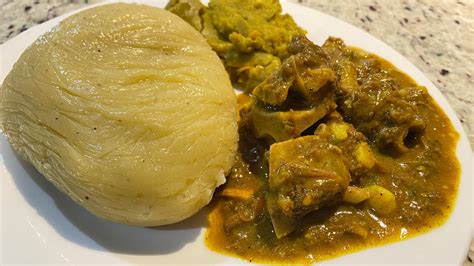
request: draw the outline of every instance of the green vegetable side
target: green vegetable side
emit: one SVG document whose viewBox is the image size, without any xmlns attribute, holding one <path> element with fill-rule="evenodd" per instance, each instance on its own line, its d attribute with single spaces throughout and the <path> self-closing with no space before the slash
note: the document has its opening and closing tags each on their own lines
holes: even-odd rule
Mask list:
<svg viewBox="0 0 474 266">
<path fill-rule="evenodd" d="M 205 37 L 209 44 L 221 58 L 233 81 L 239 84 L 246 90 L 251 89 L 263 81 L 266 77 L 279 68 L 281 61 L 288 56 L 287 48 L 293 37 L 306 32 L 298 27 L 290 16 L 281 14 L 282 10 L 278 1 L 244 0 L 240 1 L 230 0 L 211 0 L 206 8 L 199 0 L 171 0 L 165 8 L 178 15 L 198 30 Z"/>
</svg>

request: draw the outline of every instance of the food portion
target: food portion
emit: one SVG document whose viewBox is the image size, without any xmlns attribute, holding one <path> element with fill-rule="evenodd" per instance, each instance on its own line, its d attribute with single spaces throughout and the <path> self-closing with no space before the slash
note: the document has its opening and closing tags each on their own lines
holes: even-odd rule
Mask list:
<svg viewBox="0 0 474 266">
<path fill-rule="evenodd" d="M 329 86 L 335 78 L 335 73 L 328 66 L 328 59 L 321 49 L 302 36 L 298 36 L 288 47 L 290 56 L 284 60 L 280 68 L 270 75 L 266 79 L 253 89 L 250 98 L 253 103 L 241 108 L 240 115 L 252 130 L 257 138 L 266 138 L 269 143 L 287 140 L 300 136 L 306 130 L 330 112 L 335 109 L 335 93 Z"/>
<path fill-rule="evenodd" d="M 294 36 L 305 33 L 293 20 L 288 14 L 282 14 L 280 2 L 273 0 L 245 0 L 241 1 L 229 0 L 210 0 L 208 6 L 203 5 L 199 0 L 171 0 L 167 5 L 166 9 L 176 14 L 185 20 L 202 33 L 211 46 L 221 58 L 233 81 L 248 90 L 256 86 L 281 65 L 281 61 L 288 56 L 288 46 Z"/>
<path fill-rule="evenodd" d="M 211 0 L 207 7 L 196 0 L 172 0 L 166 7 L 199 30 L 224 63 L 234 82 L 246 90 L 238 98 L 239 148 L 234 166 L 225 184 L 216 193 L 206 235 L 206 243 L 213 250 L 240 257 L 253 262 L 276 263 L 307 263 L 318 261 L 361 249 L 407 238 L 441 225 L 449 215 L 456 195 L 459 176 L 459 167 L 455 155 L 457 135 L 446 116 L 431 98 L 424 87 L 418 85 L 409 77 L 381 58 L 356 48 L 347 47 L 341 39 L 331 37 L 321 46 L 311 43 L 288 15 L 281 15 L 281 8 L 277 1 L 259 1 Z"/>
<path fill-rule="evenodd" d="M 116 222 L 142 226 L 152 226 L 173 223 L 189 217 L 210 201 L 216 187 L 225 182 L 225 176 L 233 166 L 237 145 L 236 98 L 224 67 L 199 32 L 175 15 L 165 10 L 137 4 L 111 4 L 90 9 L 67 18 L 58 26 L 42 36 L 24 52 L 3 83 L 0 96 L 1 126 L 13 148 L 20 156 L 29 162 L 52 183 L 79 204 L 96 215 Z"/>
<path fill-rule="evenodd" d="M 425 88 L 414 84 L 411 79 L 393 68 L 384 68 L 384 62 L 377 59 L 360 50 L 346 48 L 342 40 L 335 38 L 329 38 L 323 46 L 324 51 L 330 56 L 332 68 L 337 72 L 339 78 L 337 82 L 336 91 L 339 97 L 338 105 L 345 119 L 354 125 L 358 130 L 366 135 L 380 151 L 401 153 L 408 151 L 410 147 L 416 145 L 427 125 L 424 118 L 430 114 L 422 113 L 430 110 L 425 107 L 428 95 Z"/>
<path fill-rule="evenodd" d="M 310 213 L 323 207 L 340 201 L 349 184 L 350 176 L 342 158 L 340 149 L 316 136 L 305 136 L 271 145 L 269 151 L 269 172 L 268 177 L 269 189 L 266 199 L 269 214 L 277 238 L 282 238 L 296 229 L 298 220 Z"/>
<path fill-rule="evenodd" d="M 255 262 L 272 263 L 311 263 L 366 248 L 411 237 L 441 225 L 450 214 L 457 192 L 459 177 L 459 166 L 454 152 L 458 136 L 446 116 L 421 86 L 385 60 L 359 49 L 347 47 L 341 39 L 329 38 L 321 48 L 302 36 L 295 36 L 288 46 L 288 55 L 279 67 L 254 88 L 238 96 L 239 148 L 235 164 L 226 184 L 217 190 L 209 220 L 206 242 L 211 249 Z"/>
</svg>

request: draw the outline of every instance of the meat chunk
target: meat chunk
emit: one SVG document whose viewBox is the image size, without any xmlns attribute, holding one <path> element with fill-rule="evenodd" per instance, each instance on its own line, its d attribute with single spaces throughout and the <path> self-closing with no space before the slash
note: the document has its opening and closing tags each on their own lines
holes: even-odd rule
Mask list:
<svg viewBox="0 0 474 266">
<path fill-rule="evenodd" d="M 328 54 L 331 66 L 337 74 L 336 91 L 338 98 L 338 107 L 347 122 L 351 123 L 383 152 L 394 153 L 405 152 L 419 142 L 426 125 L 426 119 L 423 114 L 427 93 L 425 87 L 417 86 L 411 79 L 401 79 L 401 73 L 385 66 L 390 63 L 382 61 L 367 53 L 350 47 L 346 47 L 342 40 L 335 38 L 329 38 L 323 46 L 323 50 Z"/>
<path fill-rule="evenodd" d="M 290 45 L 289 49 L 291 56 L 284 60 L 280 68 L 255 88 L 252 93 L 260 100 L 271 105 L 282 105 L 287 99 L 289 91 L 292 90 L 298 93 L 305 99 L 311 102 L 319 98 L 318 94 L 321 88 L 335 81 L 336 76 L 333 70 L 329 66 L 327 56 L 320 47 L 316 45 L 303 36 L 296 36 Z"/>
<path fill-rule="evenodd" d="M 273 72 L 266 80 L 261 83 L 252 91 L 252 95 L 245 107 L 239 112 L 242 118 L 246 118 L 247 125 L 251 127 L 256 137 L 267 139 L 269 143 L 284 141 L 301 136 L 302 132 L 309 128 L 336 108 L 336 99 L 335 90 L 332 84 L 335 79 L 335 72 L 330 69 L 327 56 L 320 47 L 312 43 L 305 36 L 296 36 L 288 48 L 290 56 L 284 60 L 278 71 Z"/>
<path fill-rule="evenodd" d="M 270 146 L 269 161 L 269 184 L 270 190 L 267 200 L 267 205 L 277 238 L 285 236 L 293 231 L 299 219 L 307 214 L 324 206 L 340 201 L 350 181 L 350 176 L 341 156 L 340 149 L 317 136 L 306 136 L 283 142 L 276 143 Z"/>
<path fill-rule="evenodd" d="M 254 106 L 250 111 L 248 117 L 248 122 L 257 138 L 267 138 L 270 143 L 283 141 L 295 138 L 301 136 L 302 132 L 310 127 L 325 116 L 326 114 L 335 109 L 334 101 L 330 98 L 326 98 L 318 105 L 306 110 L 293 110 L 272 112 L 265 108 L 258 106 Z"/>
</svg>

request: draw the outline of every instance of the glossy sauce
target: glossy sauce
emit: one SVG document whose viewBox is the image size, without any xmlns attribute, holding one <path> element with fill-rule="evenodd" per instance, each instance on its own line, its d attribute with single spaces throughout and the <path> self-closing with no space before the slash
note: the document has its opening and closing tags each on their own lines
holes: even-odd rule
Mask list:
<svg viewBox="0 0 474 266">
<path fill-rule="evenodd" d="M 460 168 L 455 155 L 458 134 L 452 126 L 448 118 L 428 94 L 424 96 L 424 105 L 421 111 L 426 123 L 423 134 L 410 147 L 409 151 L 395 155 L 380 152 L 371 141 L 367 142 L 373 149 L 376 160 L 376 169 L 360 177 L 354 184 L 358 186 L 379 185 L 389 190 L 395 195 L 397 207 L 391 214 L 379 215 L 365 203 L 353 204 L 341 202 L 322 208 L 303 217 L 297 230 L 279 240 L 275 235 L 265 202 L 269 190 L 267 154 L 268 144 L 258 139 L 242 124 L 240 128 L 239 152 L 233 169 L 227 178 L 227 183 L 217 191 L 211 204 L 212 210 L 209 217 L 206 235 L 206 245 L 212 250 L 253 262 L 264 263 L 309 263 L 332 258 L 364 249 L 409 238 L 441 226 L 448 218 L 454 206 L 458 187 Z M 411 78 L 383 59 L 354 48 L 347 48 L 355 53 L 361 53 L 379 62 L 383 70 L 389 73 L 403 87 L 418 86 Z"/>
</svg>

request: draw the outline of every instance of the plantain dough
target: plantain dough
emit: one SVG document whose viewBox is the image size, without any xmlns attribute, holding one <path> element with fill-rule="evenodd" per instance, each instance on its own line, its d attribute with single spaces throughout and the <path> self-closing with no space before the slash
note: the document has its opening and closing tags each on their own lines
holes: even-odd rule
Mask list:
<svg viewBox="0 0 474 266">
<path fill-rule="evenodd" d="M 100 6 L 83 11 L 64 20 L 57 26 L 43 35 L 23 53 L 3 83 L 0 93 L 0 125 L 12 147 L 22 158 L 29 162 L 51 183 L 93 214 L 115 222 L 140 226 L 154 226 L 175 223 L 193 215 L 211 200 L 215 188 L 225 182 L 225 174 L 229 172 L 233 164 L 238 140 L 236 116 L 236 98 L 227 74 L 217 55 L 213 52 L 199 32 L 177 16 L 165 10 L 144 5 L 119 3 Z"/>
</svg>

